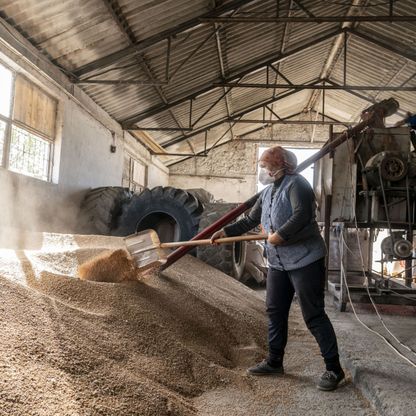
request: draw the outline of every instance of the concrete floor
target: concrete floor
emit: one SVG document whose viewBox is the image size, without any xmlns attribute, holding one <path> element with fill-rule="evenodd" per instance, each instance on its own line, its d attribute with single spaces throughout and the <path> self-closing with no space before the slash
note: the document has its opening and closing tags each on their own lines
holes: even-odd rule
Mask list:
<svg viewBox="0 0 416 416">
<path fill-rule="evenodd" d="M 382 416 L 416 416 L 416 403 L 414 397 L 414 391 L 416 384 L 416 369 L 401 358 L 381 339 L 364 328 L 355 318 L 352 312 L 341 313 L 329 306 L 327 309 L 336 330 L 338 337 L 343 363 L 351 373 L 354 384 Z M 416 351 L 416 316 L 389 315 L 380 313 L 386 325 L 401 342 Z M 396 346 L 398 345 L 386 331 L 375 313 L 370 313 L 371 309 L 367 307 L 358 309 L 357 314 L 367 325 L 383 334 Z M 416 364 L 416 354 L 411 352 L 404 348 L 399 346 L 400 351 Z M 412 312 L 412 308 L 401 308 L 405 312 Z M 348 311 L 352 310 L 348 306 Z"/>
<path fill-rule="evenodd" d="M 246 416 L 250 415 L 267 416 L 283 415 L 288 416 L 376 416 L 378 413 L 352 382 L 351 374 L 347 371 L 346 379 L 335 392 L 324 392 L 316 390 L 316 382 L 325 369 L 323 361 L 320 356 L 318 346 L 304 324 L 299 307 L 295 301 L 290 314 L 290 333 L 285 360 L 285 375 L 277 377 L 259 377 L 247 376 L 246 369 L 253 364 L 253 356 L 248 355 L 234 371 L 239 373 L 244 381 L 238 385 L 232 384 L 225 387 L 209 391 L 194 399 L 193 403 L 199 416 Z M 264 298 L 265 290 L 256 290 L 259 297 Z"/>
<path fill-rule="evenodd" d="M 381 339 L 364 328 L 356 319 L 349 304 L 346 312 L 340 312 L 334 307 L 331 295 L 326 298 L 326 309 L 337 334 L 342 364 L 349 372 L 349 376 L 355 389 L 371 404 L 372 409 L 382 416 L 416 416 L 416 402 L 414 398 L 414 389 L 416 385 L 416 369 L 400 357 Z M 382 326 L 379 319 L 370 305 L 356 305 L 356 312 L 362 321 L 388 338 L 403 354 L 416 363 L 416 311 L 416 307 L 387 307 L 379 306 L 379 312 L 385 324 L 398 339 L 415 353 L 397 344 Z M 265 297 L 265 288 L 254 288 L 260 296 Z M 363 407 L 360 411 L 351 409 L 351 414 L 366 414 Z M 342 414 L 343 403 L 340 412 L 338 409 L 335 414 Z M 314 414 L 329 414 L 322 411 Z M 294 301 L 294 309 L 299 307 Z"/>
</svg>

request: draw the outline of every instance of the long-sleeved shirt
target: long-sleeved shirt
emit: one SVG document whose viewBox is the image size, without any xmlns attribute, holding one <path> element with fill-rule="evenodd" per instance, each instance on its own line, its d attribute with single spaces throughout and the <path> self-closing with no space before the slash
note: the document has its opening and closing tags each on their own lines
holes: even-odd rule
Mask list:
<svg viewBox="0 0 416 416">
<path fill-rule="evenodd" d="M 289 191 L 289 196 L 292 209 L 292 214 L 285 224 L 284 224 L 277 230 L 272 230 L 279 234 L 284 240 L 289 241 L 301 230 L 315 218 L 315 197 L 312 188 L 306 180 L 294 182 Z M 262 199 L 259 198 L 251 210 L 248 215 L 232 224 L 225 226 L 224 231 L 227 236 L 235 236 L 243 234 L 256 227 L 261 223 L 262 204 Z M 283 177 L 274 182 L 272 192 L 274 196 L 278 191 L 283 179 Z"/>
</svg>

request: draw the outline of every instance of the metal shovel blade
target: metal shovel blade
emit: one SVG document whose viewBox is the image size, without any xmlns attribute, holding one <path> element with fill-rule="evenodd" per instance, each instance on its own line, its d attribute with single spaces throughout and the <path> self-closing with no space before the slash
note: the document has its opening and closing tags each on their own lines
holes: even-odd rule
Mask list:
<svg viewBox="0 0 416 416">
<path fill-rule="evenodd" d="M 133 258 L 138 269 L 143 270 L 160 266 L 166 263 L 167 259 L 167 253 L 160 246 L 160 241 L 157 233 L 153 230 L 145 230 L 128 236 L 124 238 L 127 249 Z"/>
</svg>

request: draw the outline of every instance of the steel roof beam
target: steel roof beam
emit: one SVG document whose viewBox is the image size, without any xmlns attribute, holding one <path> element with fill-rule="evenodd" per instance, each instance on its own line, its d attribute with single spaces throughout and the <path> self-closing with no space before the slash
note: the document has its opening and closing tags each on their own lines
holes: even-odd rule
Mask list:
<svg viewBox="0 0 416 416">
<path fill-rule="evenodd" d="M 416 91 L 416 86 L 380 86 L 358 85 L 331 85 L 315 84 L 311 85 L 297 84 L 278 84 L 268 83 L 270 84 L 262 83 L 231 83 L 214 83 L 213 86 L 233 88 L 248 88 L 271 89 L 291 89 L 302 90 L 306 89 L 311 90 L 342 90 L 349 91 L 347 90 L 367 91 Z M 318 82 L 323 82 L 323 80 Z"/>
<path fill-rule="evenodd" d="M 292 120 L 292 121 L 269 119 L 242 119 L 236 121 L 236 123 L 255 124 L 276 124 L 299 125 L 340 125 L 347 126 L 355 123 L 347 122 L 325 121 L 319 120 L 313 121 L 315 120 Z M 236 120 L 230 119 L 234 122 Z"/>
<path fill-rule="evenodd" d="M 224 61 L 223 58 L 223 53 L 221 44 L 220 35 L 218 30 L 218 26 L 216 24 L 214 25 L 216 40 L 216 46 L 218 58 L 220 69 L 221 78 L 224 79 L 226 78 Z M 228 93 L 232 90 L 225 87 L 223 89 L 226 108 L 227 114 L 229 119 L 231 116 L 231 105 L 229 101 L 229 98 Z M 229 121 L 230 132 L 233 139 L 234 139 L 234 134 L 232 126 L 232 125 Z"/>
<path fill-rule="evenodd" d="M 121 32 L 126 38 L 130 45 L 134 45 L 137 41 L 136 37 L 134 33 L 130 27 L 125 17 L 122 12 L 117 0 L 102 0 L 112 17 L 115 22 L 118 26 Z M 148 77 L 153 87 L 163 103 L 163 104 L 167 104 L 167 99 L 162 89 L 157 85 L 150 68 L 144 58 L 139 55 L 135 55 L 136 59 Z M 183 127 L 172 111 L 173 110 L 169 110 L 170 115 L 173 120 L 180 130 Z M 182 130 L 183 134 L 185 134 L 185 130 Z"/>
<path fill-rule="evenodd" d="M 211 129 L 223 123 L 228 121 L 226 117 L 222 119 L 204 126 L 199 129 L 195 130 L 190 134 L 184 135 L 170 140 L 160 145 L 165 148 L 176 144 L 182 141 Z M 235 119 L 265 106 L 288 97 L 298 92 L 298 90 L 292 90 L 290 91 L 269 99 L 263 102 L 250 107 L 235 113 L 231 116 Z"/>
<path fill-rule="evenodd" d="M 372 104 L 376 103 L 376 100 L 375 100 L 371 97 L 366 96 L 358 92 L 351 90 L 346 90 L 347 93 L 356 97 L 362 99 L 362 100 Z M 333 85 L 338 86 L 342 86 L 336 83 L 336 82 L 329 79 L 324 80 L 327 82 L 328 82 Z M 404 116 L 406 115 L 406 112 L 402 110 L 398 110 L 397 113 L 398 114 Z"/>
<path fill-rule="evenodd" d="M 376 34 L 377 38 L 368 33 L 354 29 L 350 29 L 349 33 L 366 41 L 367 42 L 380 47 L 384 49 L 399 55 L 416 63 L 416 53 L 409 52 L 412 50 L 408 45 L 401 45 L 396 42 Z"/>
<path fill-rule="evenodd" d="M 332 72 L 339 59 L 342 49 L 347 47 L 347 32 L 345 32 L 335 39 L 322 68 L 319 77 L 321 79 L 328 78 Z M 310 95 L 310 97 L 305 107 L 305 110 L 314 109 L 321 95 L 322 97 L 322 108 L 324 112 L 324 93 L 322 93 L 318 90 L 314 90 Z M 346 13 L 345 16 L 355 16 L 363 11 L 362 7 L 368 0 L 353 0 Z M 345 29 L 352 29 L 355 23 L 351 22 L 344 22 L 339 26 Z M 346 73 L 344 71 L 345 76 L 346 78 Z"/>
<path fill-rule="evenodd" d="M 133 53 L 142 52 L 146 49 L 160 42 L 178 34 L 193 28 L 201 24 L 200 19 L 202 17 L 214 17 L 228 12 L 258 0 L 233 0 L 223 5 L 218 7 L 202 16 L 199 16 L 182 23 L 173 28 L 158 33 L 140 41 L 137 41 L 129 46 L 121 50 L 87 64 L 73 71 L 75 76 L 80 77 L 92 71 L 104 68 Z M 112 4 L 112 0 L 108 1 Z"/>
<path fill-rule="evenodd" d="M 123 126 L 130 126 L 147 118 L 165 111 L 173 107 L 184 103 L 192 99 L 194 99 L 199 95 L 206 93 L 218 87 L 213 86 L 213 82 L 231 82 L 237 78 L 241 78 L 251 73 L 266 67 L 270 65 L 284 60 L 290 57 L 294 56 L 338 35 L 344 31 L 341 29 L 337 29 L 315 37 L 304 44 L 282 53 L 272 54 L 267 56 L 260 62 L 257 60 L 229 74 L 229 75 L 225 80 L 219 79 L 208 82 L 208 83 L 186 96 L 161 106 L 157 106 L 129 118 L 121 121 Z"/>
<path fill-rule="evenodd" d="M 315 16 L 309 9 L 304 6 L 300 0 L 293 0 L 293 4 L 294 2 L 299 8 L 301 10 L 308 16 L 311 18 L 314 18 Z"/>
<path fill-rule="evenodd" d="M 166 85 L 169 83 L 165 81 L 159 81 L 155 80 L 155 81 L 135 79 L 108 80 L 108 79 L 103 80 L 95 79 L 90 79 L 86 80 L 75 81 L 76 84 L 81 85 L 93 84 L 104 85 L 144 85 L 142 86 Z"/>
<path fill-rule="evenodd" d="M 416 22 L 416 15 L 410 15 L 404 16 L 400 15 L 386 16 L 368 16 L 321 16 L 307 17 L 303 16 L 279 17 L 264 18 L 260 17 L 210 17 L 200 18 L 200 22 L 210 24 L 214 23 L 231 24 L 243 24 L 272 23 L 276 24 L 285 23 L 323 23 L 362 22 Z"/>
<path fill-rule="evenodd" d="M 275 140 L 254 140 L 240 139 L 243 137 L 254 132 L 259 130 L 264 127 L 256 128 L 239 136 L 239 140 L 243 141 L 260 143 L 263 142 L 274 142 L 278 144 L 282 142 Z M 210 148 L 209 151 L 222 146 L 232 141 L 231 139 L 219 144 L 218 145 L 219 141 Z M 166 165 L 168 167 L 172 166 L 176 164 L 180 163 L 192 158 L 194 156 L 190 156 Z M 290 119 L 299 115 L 301 113 L 296 113 L 294 114 L 283 118 L 283 121 L 290 121 Z M 305 147 L 313 147 L 319 148 L 319 141 L 318 145 L 312 146 L 311 142 L 304 142 L 304 143 Z M 303 142 L 283 142 L 285 144 L 288 143 L 295 145 L 296 144 L 302 144 Z M 334 119 L 334 123 L 329 124 L 338 124 L 336 123 L 344 124 L 339 121 Z M 196 155 L 204 154 L 205 150 L 196 153 Z M 268 120 L 265 124 L 269 124 Z M 324 142 L 320 143 L 323 144 Z"/>
</svg>

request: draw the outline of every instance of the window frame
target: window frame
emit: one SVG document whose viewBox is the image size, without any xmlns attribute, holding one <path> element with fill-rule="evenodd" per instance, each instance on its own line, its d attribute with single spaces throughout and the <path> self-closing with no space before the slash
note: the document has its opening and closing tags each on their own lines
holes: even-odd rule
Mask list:
<svg viewBox="0 0 416 416">
<path fill-rule="evenodd" d="M 128 177 L 123 177 L 122 180 L 126 182 L 127 187 L 134 192 L 142 191 L 147 188 L 148 176 L 148 166 L 129 152 L 126 152 L 126 156 L 128 159 Z M 143 166 L 144 170 L 144 184 L 140 184 L 134 180 L 134 162 L 135 162 Z"/>
<path fill-rule="evenodd" d="M 1 114 L 0 115 L 0 121 L 4 122 L 6 125 L 3 149 L 2 158 L 0 161 L 0 167 L 13 173 L 23 175 L 30 178 L 40 180 L 44 182 L 52 182 L 53 166 L 55 150 L 56 132 L 56 123 L 55 128 L 54 138 L 51 138 L 34 129 L 32 129 L 28 126 L 13 119 L 14 108 L 15 104 L 15 89 L 18 72 L 2 61 L 0 59 L 0 65 L 1 65 L 12 73 L 11 83 L 12 81 L 11 89 L 9 118 Z M 10 152 L 13 126 L 25 131 L 30 134 L 37 136 L 49 143 L 49 151 L 47 179 L 39 178 L 25 173 L 13 171 L 10 167 Z M 46 95 L 51 95 L 41 87 L 29 79 L 27 79 L 37 87 L 41 89 Z M 58 115 L 55 113 L 55 122 Z M 57 100 L 57 105 L 60 103 Z M 20 75 L 24 76 L 26 75 L 22 74 Z"/>
<path fill-rule="evenodd" d="M 15 84 L 16 72 L 6 64 L 1 61 L 0 60 L 0 64 L 5 68 L 11 72 L 12 76 L 11 81 L 12 83 L 10 91 L 10 99 L 9 118 L 0 113 L 0 120 L 6 124 L 5 134 L 3 147 L 2 160 L 0 161 L 1 165 L 0 166 L 5 169 L 9 170 L 9 158 L 10 150 L 11 134 L 13 119 L 12 121 L 12 116 L 14 108 Z"/>
</svg>

